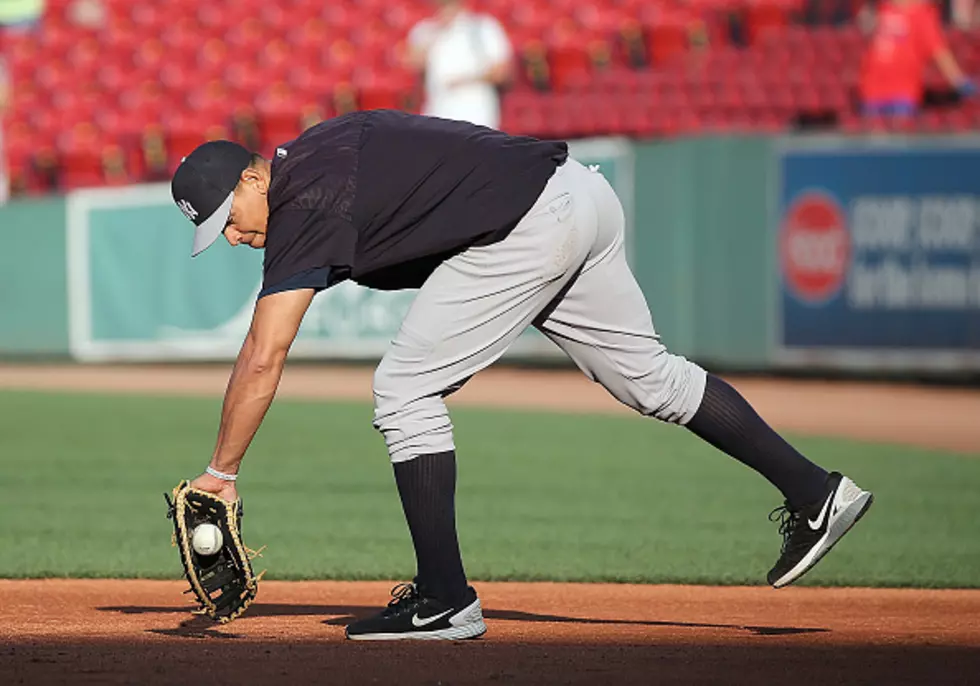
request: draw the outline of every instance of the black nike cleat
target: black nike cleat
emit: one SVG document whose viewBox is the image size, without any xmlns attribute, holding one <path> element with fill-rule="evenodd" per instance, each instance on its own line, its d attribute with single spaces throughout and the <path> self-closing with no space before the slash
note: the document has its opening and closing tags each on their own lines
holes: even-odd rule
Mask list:
<svg viewBox="0 0 980 686">
<path fill-rule="evenodd" d="M 473 587 L 467 587 L 467 594 L 457 606 L 450 606 L 436 599 L 423 596 L 414 583 L 402 583 L 392 590 L 393 599 L 381 613 L 370 618 L 353 623 L 346 628 L 346 638 L 354 640 L 458 640 L 478 637 L 486 632 L 480 602 Z"/>
<path fill-rule="evenodd" d="M 792 509 L 788 503 L 770 513 L 770 521 L 780 520 L 779 533 L 784 537 L 780 557 L 767 576 L 768 581 L 774 588 L 780 588 L 797 580 L 816 564 L 865 513 L 873 503 L 873 495 L 857 486 L 853 481 L 837 472 L 832 472 L 828 478 L 826 495 L 814 504 L 797 510 Z"/>
</svg>

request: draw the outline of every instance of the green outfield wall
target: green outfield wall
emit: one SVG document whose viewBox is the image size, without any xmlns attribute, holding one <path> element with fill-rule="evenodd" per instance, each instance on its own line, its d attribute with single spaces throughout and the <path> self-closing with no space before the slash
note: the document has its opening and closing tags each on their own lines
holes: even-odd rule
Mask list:
<svg viewBox="0 0 980 686">
<path fill-rule="evenodd" d="M 48 198 L 40 200 L 14 202 L 0 208 L 0 356 L 64 356 L 68 349 L 67 273 L 65 231 L 65 202 L 63 198 Z"/>
<path fill-rule="evenodd" d="M 633 259 L 638 279 L 653 310 L 655 325 L 672 349 L 702 360 L 742 367 L 763 367 L 767 363 L 769 254 L 767 204 L 769 142 L 758 139 L 698 139 L 639 144 L 636 151 L 636 191 Z"/>
<path fill-rule="evenodd" d="M 980 144 L 966 137 L 900 139 L 719 137 L 645 142 L 605 139 L 572 142 L 572 153 L 585 163 L 598 164 L 625 203 L 628 225 L 628 256 L 666 343 L 676 352 L 724 369 L 832 369 L 954 373 L 980 369 Z M 118 189 L 82 190 L 63 198 L 15 202 L 0 209 L 0 356 L 57 356 L 83 361 L 214 360 L 234 357 L 247 327 L 261 277 L 261 254 L 219 245 L 196 259 L 189 259 L 190 231 L 171 201 L 166 183 Z M 377 359 L 384 351 L 414 293 L 374 293 L 346 283 L 316 296 L 293 350 L 299 358 Z M 532 360 L 562 359 L 556 348 L 534 331 L 522 336 L 511 355 Z"/>
</svg>

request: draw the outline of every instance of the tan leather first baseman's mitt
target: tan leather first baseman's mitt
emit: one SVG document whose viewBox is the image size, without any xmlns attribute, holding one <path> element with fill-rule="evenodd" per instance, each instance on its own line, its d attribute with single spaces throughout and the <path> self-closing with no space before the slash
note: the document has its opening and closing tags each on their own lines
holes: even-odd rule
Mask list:
<svg viewBox="0 0 980 686">
<path fill-rule="evenodd" d="M 262 551 L 252 551 L 244 546 L 241 535 L 242 501 L 231 503 L 214 494 L 190 487 L 189 481 L 183 480 L 173 490 L 172 495 L 164 494 L 168 507 L 167 517 L 173 521 L 174 529 L 172 544 L 178 548 L 185 575 L 191 587 L 186 593 L 193 593 L 201 607 L 195 613 L 205 615 L 225 624 L 241 615 L 256 597 L 258 582 L 262 575 L 255 576 L 250 562 Z"/>
</svg>

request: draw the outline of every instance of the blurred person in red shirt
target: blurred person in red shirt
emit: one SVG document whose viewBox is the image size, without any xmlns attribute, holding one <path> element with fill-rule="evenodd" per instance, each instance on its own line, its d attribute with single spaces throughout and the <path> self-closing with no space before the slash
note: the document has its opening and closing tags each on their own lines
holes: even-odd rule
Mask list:
<svg viewBox="0 0 980 686">
<path fill-rule="evenodd" d="M 871 40 L 862 63 L 860 88 L 863 110 L 866 116 L 912 116 L 919 110 L 923 97 L 923 71 L 932 59 L 947 80 L 963 97 L 971 95 L 976 91 L 975 83 L 964 75 L 946 43 L 938 9 L 930 0 L 885 0 L 878 5 L 871 34 Z"/>
</svg>

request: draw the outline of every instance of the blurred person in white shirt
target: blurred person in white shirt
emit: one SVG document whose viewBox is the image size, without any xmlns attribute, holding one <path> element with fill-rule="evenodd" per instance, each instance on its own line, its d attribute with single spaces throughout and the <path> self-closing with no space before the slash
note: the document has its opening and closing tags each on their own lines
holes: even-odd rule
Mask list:
<svg viewBox="0 0 980 686">
<path fill-rule="evenodd" d="M 500 124 L 500 88 L 506 85 L 513 73 L 513 48 L 503 27 L 494 17 L 470 11 L 463 0 L 434 0 L 439 7 L 433 17 L 420 21 L 409 32 L 407 61 L 410 67 L 424 73 L 424 98 L 422 114 L 497 128 Z"/>
</svg>

